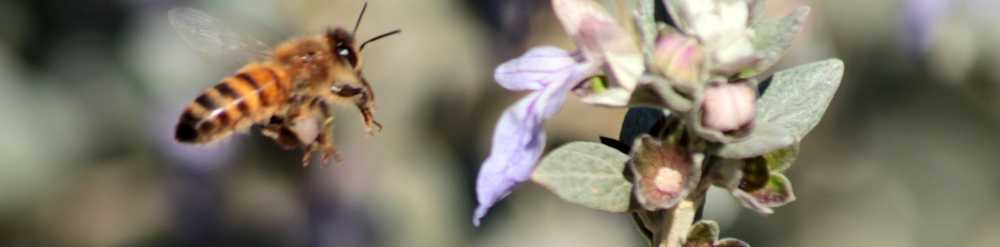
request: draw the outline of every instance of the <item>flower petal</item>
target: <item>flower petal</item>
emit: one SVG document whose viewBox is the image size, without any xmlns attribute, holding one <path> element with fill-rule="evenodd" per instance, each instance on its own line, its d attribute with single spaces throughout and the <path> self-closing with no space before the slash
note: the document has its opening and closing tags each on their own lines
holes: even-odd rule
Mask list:
<svg viewBox="0 0 1000 247">
<path fill-rule="evenodd" d="M 519 184 L 529 179 L 534 168 L 544 151 L 546 135 L 543 128 L 544 120 L 554 116 L 561 108 L 571 87 L 595 70 L 593 63 L 581 63 L 549 76 L 553 81 L 545 85 L 542 89 L 531 94 L 506 109 L 498 122 L 493 135 L 491 151 L 490 155 L 483 164 L 477 178 L 477 197 L 479 205 L 475 211 L 473 221 L 474 225 L 478 226 L 480 220 L 495 203 L 505 197 Z"/>
<path fill-rule="evenodd" d="M 590 61 L 602 61 L 606 67 L 606 72 L 613 78 L 616 85 L 629 91 L 634 90 L 638 78 L 645 69 L 642 53 L 639 50 L 638 44 L 632 34 L 626 31 L 616 23 L 593 19 L 584 19 L 578 34 L 574 39 L 586 58 Z"/>
<path fill-rule="evenodd" d="M 684 33 L 699 37 L 706 49 L 711 50 L 722 47 L 728 46 L 744 35 L 747 29 L 749 17 L 749 11 L 747 3 L 743 1 L 737 1 L 729 2 L 709 0 L 674 0 L 672 4 L 681 8 L 676 10 L 685 24 L 681 29 Z"/>
<path fill-rule="evenodd" d="M 482 165 L 477 178 L 477 197 L 479 204 L 474 213 L 473 224 L 478 226 L 481 218 L 485 215 L 488 209 L 501 199 L 507 196 L 515 186 L 528 179 L 535 165 L 541 156 L 544 150 L 546 136 L 541 124 L 537 121 L 531 121 L 532 107 L 543 92 L 536 92 L 506 109 L 495 128 L 492 141 L 491 154 Z"/>
<path fill-rule="evenodd" d="M 591 0 L 552 0 L 552 7 L 563 26 L 565 31 L 571 36 L 578 36 L 583 25 L 584 20 L 589 20 L 608 23 L 615 23 L 614 19 L 602 6 Z"/>
<path fill-rule="evenodd" d="M 645 69 L 643 57 L 633 33 L 629 32 L 618 23 L 602 6 L 591 0 L 553 0 L 552 4 L 557 16 L 567 33 L 571 36 L 587 61 L 602 61 L 607 67 L 606 71 L 615 81 L 617 86 L 630 91 L 634 90 L 638 78 Z"/>
<path fill-rule="evenodd" d="M 506 89 L 514 91 L 533 90 L 539 90 L 554 82 L 561 82 L 565 80 L 569 71 L 577 62 L 571 53 L 559 48 L 551 46 L 540 46 L 532 49 L 522 56 L 504 63 L 497 67 L 494 74 L 494 78 L 498 84 Z"/>
</svg>

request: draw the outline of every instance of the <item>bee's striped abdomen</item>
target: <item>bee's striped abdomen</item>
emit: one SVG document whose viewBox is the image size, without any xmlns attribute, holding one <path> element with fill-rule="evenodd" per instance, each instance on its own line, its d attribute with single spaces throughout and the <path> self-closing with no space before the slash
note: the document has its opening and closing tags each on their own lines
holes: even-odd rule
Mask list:
<svg viewBox="0 0 1000 247">
<path fill-rule="evenodd" d="M 244 130 L 254 123 L 270 118 L 286 98 L 285 86 L 288 79 L 280 70 L 256 63 L 252 63 L 239 70 L 236 75 L 223 79 L 219 84 L 207 89 L 193 102 L 188 105 L 181 116 L 176 129 L 175 137 L 179 142 L 194 143 L 209 143 L 230 135 L 234 131 Z"/>
</svg>

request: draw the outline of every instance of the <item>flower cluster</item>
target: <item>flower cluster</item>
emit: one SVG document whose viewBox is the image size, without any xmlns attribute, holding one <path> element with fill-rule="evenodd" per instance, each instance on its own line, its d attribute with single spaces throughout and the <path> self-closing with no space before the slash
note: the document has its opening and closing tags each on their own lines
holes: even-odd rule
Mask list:
<svg viewBox="0 0 1000 247">
<path fill-rule="evenodd" d="M 709 185 L 715 185 L 729 190 L 744 206 L 765 214 L 793 200 L 790 182 L 783 174 L 797 155 L 798 143 L 819 121 L 839 83 L 843 70 L 843 63 L 834 59 L 798 67 L 773 74 L 767 95 L 761 95 L 756 75 L 773 65 L 790 47 L 809 11 L 809 7 L 802 7 L 783 17 L 761 21 L 764 0 L 663 0 L 675 26 L 643 21 L 651 20 L 653 0 L 640 0 L 634 23 L 618 21 L 600 5 L 591 0 L 551 0 L 555 14 L 579 50 L 571 52 L 548 46 L 533 48 L 524 55 L 498 66 L 494 79 L 504 88 L 514 91 L 533 90 L 530 94 L 505 110 L 494 130 L 491 151 L 479 172 L 476 189 L 479 203 L 472 222 L 477 225 L 490 208 L 518 185 L 530 178 L 569 201 L 592 208 L 616 212 L 639 210 L 643 225 L 649 227 L 660 220 L 657 211 L 697 205 Z M 544 122 L 559 111 L 569 92 L 575 92 L 585 103 L 606 107 L 650 107 L 661 109 L 666 117 L 661 130 L 630 140 L 619 140 L 632 148 L 627 155 L 605 145 L 571 144 L 559 148 L 540 162 L 545 146 Z M 579 174 L 586 173 L 594 176 L 559 176 L 560 172 Z M 687 227 L 676 230 L 687 234 L 690 224 L 666 224 Z M 672 220 L 685 220 L 678 213 Z"/>
</svg>

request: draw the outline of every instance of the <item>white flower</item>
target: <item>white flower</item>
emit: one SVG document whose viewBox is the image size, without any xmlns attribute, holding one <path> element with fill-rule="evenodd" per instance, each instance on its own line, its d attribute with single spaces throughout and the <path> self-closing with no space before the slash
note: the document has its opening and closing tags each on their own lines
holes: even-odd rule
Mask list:
<svg viewBox="0 0 1000 247">
<path fill-rule="evenodd" d="M 685 32 L 699 38 L 708 54 L 713 60 L 713 64 L 727 64 L 739 61 L 753 55 L 754 51 L 751 41 L 752 32 L 748 29 L 749 11 L 747 3 L 743 1 L 736 1 L 724 3 L 713 0 L 689 0 L 681 2 L 686 23 L 688 23 Z"/>
</svg>

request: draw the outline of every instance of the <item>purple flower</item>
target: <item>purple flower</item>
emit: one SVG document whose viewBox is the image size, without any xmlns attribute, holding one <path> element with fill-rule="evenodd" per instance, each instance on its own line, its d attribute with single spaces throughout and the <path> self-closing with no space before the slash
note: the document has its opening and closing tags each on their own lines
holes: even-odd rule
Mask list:
<svg viewBox="0 0 1000 247">
<path fill-rule="evenodd" d="M 544 121 L 557 113 L 561 108 L 568 92 L 599 69 L 603 69 L 613 79 L 613 83 L 601 90 L 584 92 L 583 101 L 591 104 L 621 107 L 625 106 L 644 67 L 642 56 L 633 36 L 617 23 L 601 6 L 590 0 L 553 0 L 554 9 L 565 30 L 573 39 L 580 51 L 571 53 L 555 47 L 546 46 L 534 48 L 522 56 L 501 65 L 495 71 L 495 79 L 500 86 L 513 91 L 531 90 L 535 91 L 505 110 L 495 128 L 490 155 L 482 165 L 477 180 L 477 197 L 479 204 L 474 214 L 473 223 L 477 226 L 490 207 L 510 193 L 518 184 L 528 179 L 544 151 L 546 136 L 543 127 Z"/>
<path fill-rule="evenodd" d="M 491 206 L 504 197 L 518 184 L 528 179 L 544 150 L 546 137 L 543 127 L 544 121 L 557 113 L 561 108 L 570 89 L 597 69 L 597 64 L 578 60 L 580 56 L 555 47 L 544 46 L 534 48 L 521 57 L 504 63 L 496 69 L 494 77 L 498 84 L 511 91 L 536 90 L 506 109 L 497 124 L 493 136 L 491 153 L 481 167 L 477 181 L 477 192 L 479 205 L 476 209 L 473 222 L 478 226 L 480 220 Z"/>
</svg>

